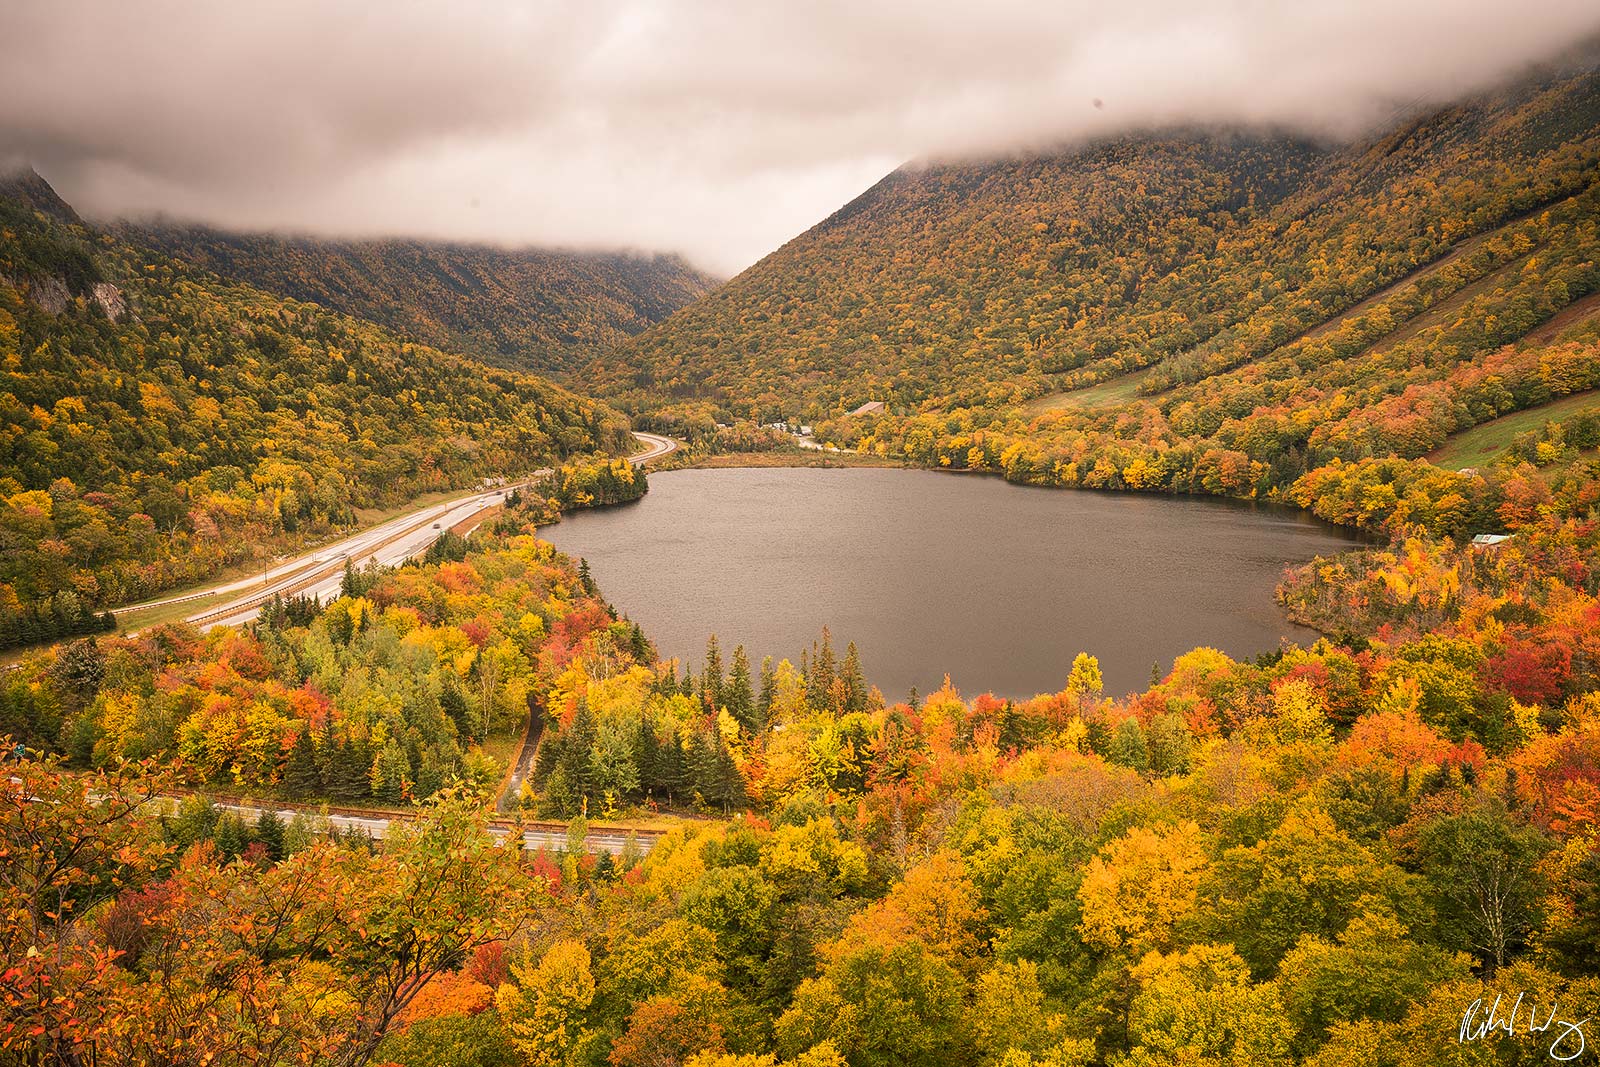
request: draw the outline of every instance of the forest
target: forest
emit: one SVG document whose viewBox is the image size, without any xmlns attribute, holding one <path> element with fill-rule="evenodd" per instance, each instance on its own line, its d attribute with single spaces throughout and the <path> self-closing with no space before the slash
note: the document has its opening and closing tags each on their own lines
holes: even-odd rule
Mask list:
<svg viewBox="0 0 1600 1067">
<path fill-rule="evenodd" d="M 1428 462 L 1456 433 L 1596 388 L 1599 270 L 1600 70 L 1591 60 L 1579 70 L 1555 70 L 1444 110 L 1405 116 L 1391 129 L 1347 147 L 1241 133 L 1177 131 L 1133 135 L 1023 160 L 907 167 L 701 301 L 593 363 L 597 387 L 644 421 L 734 449 L 761 425 L 784 417 L 812 423 L 821 442 L 937 468 L 994 472 L 1018 484 L 1216 495 L 1294 503 L 1334 522 L 1386 534 L 1417 524 L 1440 536 L 1506 529 L 1507 515 L 1541 509 L 1582 516 L 1590 449 L 1562 438 L 1463 472 Z M 887 402 L 886 412 L 846 414 L 867 399 Z"/>
<path fill-rule="evenodd" d="M 514 369 L 558 375 L 651 326 L 710 290 L 716 281 L 675 256 L 568 252 L 533 248 L 510 250 L 492 247 L 409 240 L 350 242 L 221 232 L 201 227 L 153 224 L 124 224 L 117 232 L 130 243 L 156 250 L 232 281 L 376 323 L 408 340 Z"/>
<path fill-rule="evenodd" d="M 85 226 L 35 174 L 0 188 L 0 631 L 22 642 L 73 631 L 45 624 L 56 616 L 75 618 L 210 576 L 223 567 L 278 554 L 353 526 L 359 509 L 389 508 L 424 493 L 470 486 L 488 476 L 530 471 L 566 455 L 627 450 L 627 422 L 610 408 L 518 371 L 501 370 L 400 339 L 368 323 L 227 282 Z"/>
<path fill-rule="evenodd" d="M 1593 187 L 1600 150 L 1600 75 L 1591 59 L 1577 70 L 1551 70 L 1442 110 L 1398 114 L 1392 125 L 1350 145 L 1328 144 L 1240 130 L 1152 130 L 1012 160 L 910 164 L 694 305 L 593 362 L 597 388 L 632 410 L 707 405 L 727 416 L 766 422 L 784 414 L 813 424 L 877 399 L 901 414 L 1005 406 L 1152 368 L 1149 391 L 1267 358 L 1294 342 L 1348 345 L 1359 337 L 1325 337 L 1375 295 L 1387 298 L 1395 327 L 1513 263 L 1553 289 L 1542 297 L 1559 309 L 1593 287 L 1553 291 L 1573 262 L 1522 261 L 1543 240 L 1517 227 L 1549 210 L 1581 221 L 1592 214 L 1571 202 Z M 1489 324 L 1501 342 L 1520 336 L 1513 323 Z"/>
<path fill-rule="evenodd" d="M 1600 522 L 1545 513 L 1519 521 L 1512 539 L 1485 549 L 1415 527 L 1404 538 L 1302 567 L 1281 588 L 1285 607 L 1329 636 L 1241 662 L 1206 647 L 1182 655 L 1142 693 L 1106 694 L 1094 658 L 1080 654 L 1058 691 L 1018 702 L 941 690 L 890 701 L 863 677 L 857 650 L 824 632 L 795 658 L 757 664 L 712 640 L 701 664 L 657 663 L 647 636 L 608 605 L 585 568 L 536 539 L 552 505 L 530 493 L 485 529 L 397 570 L 352 571 L 334 604 L 284 604 L 247 629 L 158 627 L 131 638 L 84 639 L 35 654 L 0 683 L 0 727 L 29 750 L 3 782 L 5 976 L 0 1050 L 25 1063 L 249 1062 L 432 1065 L 988 1065 L 1532 1063 L 1577 1052 L 1600 1001 Z M 380 841 L 325 831 L 314 814 L 246 823 L 208 807 L 206 791 L 415 806 L 421 818 Z M 526 724 L 538 750 L 519 807 L 572 821 L 568 848 L 530 853 L 501 846 L 487 818 L 506 769 L 495 742 Z M 589 819 L 668 817 L 651 849 L 590 855 L 581 845 Z M 1458 1041 L 1464 1013 L 1524 995 L 1551 1028 Z M 200 791 L 180 808 L 141 801 L 176 789 Z"/>
</svg>

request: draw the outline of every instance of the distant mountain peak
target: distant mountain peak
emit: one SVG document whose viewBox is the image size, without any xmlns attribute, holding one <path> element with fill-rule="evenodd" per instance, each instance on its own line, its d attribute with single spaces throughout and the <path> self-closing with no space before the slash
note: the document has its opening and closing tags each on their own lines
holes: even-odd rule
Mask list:
<svg viewBox="0 0 1600 1067">
<path fill-rule="evenodd" d="M 81 224 L 82 220 L 76 212 L 31 165 L 25 164 L 9 171 L 0 171 L 0 196 L 20 202 L 38 211 L 70 224 Z"/>
</svg>

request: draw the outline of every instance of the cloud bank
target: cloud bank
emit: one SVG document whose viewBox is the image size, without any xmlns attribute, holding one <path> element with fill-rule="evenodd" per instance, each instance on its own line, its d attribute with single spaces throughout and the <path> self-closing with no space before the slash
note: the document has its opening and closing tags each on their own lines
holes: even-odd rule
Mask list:
<svg viewBox="0 0 1600 1067">
<path fill-rule="evenodd" d="M 1600 7 L 1591 0 L 1128 0 L 1111 3 L 774 2 L 560 3 L 280 0 L 252 5 L 211 0 L 11 0 L 0 8 L 0 160 L 29 160 L 81 211 L 96 217 L 158 213 L 230 227 L 350 235 L 397 234 L 524 244 L 676 250 L 712 270 L 732 273 L 823 217 L 905 160 L 1012 152 L 1154 123 L 1188 121 L 1270 124 L 1346 137 L 1408 105 L 1447 100 L 1491 84 L 1600 31 Z"/>
</svg>

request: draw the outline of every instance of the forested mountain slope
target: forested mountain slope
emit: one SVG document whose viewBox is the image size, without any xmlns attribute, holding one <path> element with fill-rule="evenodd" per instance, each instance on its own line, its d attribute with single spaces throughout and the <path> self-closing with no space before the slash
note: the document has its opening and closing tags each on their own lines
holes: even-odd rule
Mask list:
<svg viewBox="0 0 1600 1067">
<path fill-rule="evenodd" d="M 1186 131 L 1133 135 L 1039 158 L 902 168 L 817 226 L 601 364 L 609 387 L 618 394 L 708 400 L 745 415 L 753 405 L 819 417 L 876 398 L 904 409 L 1025 399 L 1175 358 L 1201 356 L 1218 364 L 1264 354 L 1488 230 L 1563 201 L 1593 184 L 1600 155 L 1600 81 L 1591 70 L 1552 75 L 1439 111 L 1411 117 L 1360 144 L 1330 147 L 1270 134 Z"/>
<path fill-rule="evenodd" d="M 1499 525 L 1504 479 L 1443 473 L 1413 461 L 1466 427 L 1600 384 L 1591 297 L 1600 284 L 1600 76 L 1594 63 L 1550 71 L 1477 99 L 1409 117 L 1359 144 L 1319 146 L 1284 137 L 1191 131 L 1125 137 L 1042 158 L 903 169 L 780 251 L 595 366 L 596 388 L 639 410 L 667 405 L 697 420 L 804 415 L 825 439 L 939 466 L 996 470 L 1019 482 L 1294 499 L 1342 521 L 1378 526 L 1414 521 L 1453 532 Z M 836 418 L 871 399 L 888 402 L 889 415 Z"/>
<path fill-rule="evenodd" d="M 532 470 L 554 455 L 626 448 L 626 422 L 610 409 L 539 379 L 406 342 L 370 323 L 231 283 L 87 227 L 32 173 L 0 182 L 0 623 L 37 608 L 60 613 L 139 597 L 202 576 L 265 547 L 275 551 L 353 520 L 352 509 L 397 503 L 425 491 L 452 488 L 492 474 Z"/>
<path fill-rule="evenodd" d="M 236 281 L 380 323 L 411 340 L 476 356 L 498 365 L 544 372 L 566 370 L 597 351 L 619 344 L 704 294 L 717 283 L 676 256 L 519 249 L 402 239 L 345 241 L 229 233 L 196 227 L 123 224 L 117 232 L 125 238 Z"/>
</svg>

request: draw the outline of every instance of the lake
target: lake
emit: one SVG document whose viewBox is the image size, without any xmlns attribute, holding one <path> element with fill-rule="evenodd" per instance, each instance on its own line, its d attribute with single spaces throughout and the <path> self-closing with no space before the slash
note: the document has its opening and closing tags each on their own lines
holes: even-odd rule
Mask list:
<svg viewBox="0 0 1600 1067">
<path fill-rule="evenodd" d="M 1213 500 L 1024 488 L 990 477 L 895 469 L 768 468 L 675 471 L 650 475 L 650 492 L 636 504 L 572 514 L 540 535 L 574 557 L 586 557 L 606 599 L 643 626 L 663 657 L 677 657 L 699 669 L 708 634 L 717 633 L 726 664 L 735 645 L 745 645 L 755 668 L 764 654 L 795 661 L 827 625 L 841 659 L 848 640 L 857 642 L 868 679 L 891 701 L 937 689 L 947 672 L 966 696 L 986 691 L 1016 699 L 1062 689 L 1075 654 L 1084 650 L 1099 658 L 1109 694 L 1145 689 L 1155 664 L 1165 673 L 1177 655 L 1205 644 L 1240 658 L 1278 648 L 1283 637 L 1309 643 L 1316 632 L 1290 623 L 1273 596 L 1285 567 L 1356 546 L 1357 540 L 1300 512 Z"/>
</svg>

